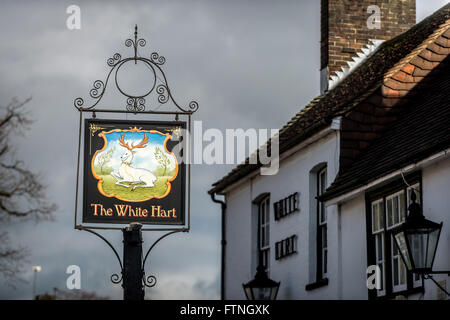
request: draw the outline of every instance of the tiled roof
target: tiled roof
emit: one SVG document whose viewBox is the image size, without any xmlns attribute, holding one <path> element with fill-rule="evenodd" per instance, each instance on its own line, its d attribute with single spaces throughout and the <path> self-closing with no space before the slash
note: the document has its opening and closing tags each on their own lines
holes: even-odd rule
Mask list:
<svg viewBox="0 0 450 320">
<path fill-rule="evenodd" d="M 417 64 L 434 65 L 433 63 L 421 58 L 417 58 L 420 53 L 431 44 L 440 39 L 442 34 L 450 27 L 450 4 L 448 4 L 406 32 L 380 45 L 378 50 L 334 88 L 325 95 L 316 98 L 289 121 L 279 132 L 279 149 L 280 155 L 329 125 L 334 117 L 347 115 L 352 109 L 374 93 L 378 89 L 382 88 L 384 94 L 390 98 L 400 98 L 396 90 L 390 91 L 382 85 L 395 75 L 402 71 L 404 67 L 415 59 Z M 208 193 L 220 192 L 230 185 L 236 182 L 261 167 L 261 164 L 249 164 L 248 157 L 244 163 L 240 164 L 224 177 L 213 184 L 213 188 Z M 377 134 L 372 137 L 377 138 Z M 352 158 L 356 157 L 358 152 Z"/>
<path fill-rule="evenodd" d="M 363 153 L 356 159 L 350 168 L 340 173 L 327 191 L 322 195 L 321 200 L 329 200 L 373 181 L 379 178 L 402 168 L 410 164 L 415 163 L 450 147 L 450 54 L 445 59 L 440 65 L 427 75 L 421 88 L 414 89 L 414 95 L 415 99 L 411 99 L 407 109 L 395 123 Z"/>
</svg>

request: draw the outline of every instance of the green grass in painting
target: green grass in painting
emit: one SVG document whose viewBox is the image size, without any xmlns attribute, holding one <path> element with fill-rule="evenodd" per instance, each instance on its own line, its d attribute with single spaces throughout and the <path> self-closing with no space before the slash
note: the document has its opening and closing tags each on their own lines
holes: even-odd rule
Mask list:
<svg viewBox="0 0 450 320">
<path fill-rule="evenodd" d="M 102 187 L 104 192 L 109 195 L 114 195 L 126 200 L 133 201 L 141 201 L 149 198 L 150 197 L 156 197 L 164 195 L 167 190 L 167 185 L 166 183 L 169 178 L 168 176 L 160 177 L 162 176 L 157 177 L 154 187 L 144 188 L 137 188 L 132 192 L 132 186 L 127 188 L 127 187 L 116 185 L 116 181 L 113 177 L 109 175 L 100 175 L 103 180 Z M 135 185 L 144 185 L 142 183 Z"/>
</svg>

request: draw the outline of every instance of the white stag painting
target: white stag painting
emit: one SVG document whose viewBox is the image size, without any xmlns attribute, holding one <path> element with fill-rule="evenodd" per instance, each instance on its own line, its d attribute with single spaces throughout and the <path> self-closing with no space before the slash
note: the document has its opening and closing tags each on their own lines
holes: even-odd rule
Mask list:
<svg viewBox="0 0 450 320">
<path fill-rule="evenodd" d="M 128 130 L 115 129 L 108 132 L 102 132 L 98 135 L 103 138 L 105 145 L 101 150 L 97 151 L 92 160 L 92 173 L 98 181 L 98 188 L 101 194 L 126 201 L 145 201 L 154 198 L 164 198 L 170 191 L 170 182 L 176 178 L 178 171 L 178 164 L 175 155 L 168 151 L 166 147 L 167 141 L 171 136 L 154 130 L 142 130 L 135 128 Z"/>
</svg>

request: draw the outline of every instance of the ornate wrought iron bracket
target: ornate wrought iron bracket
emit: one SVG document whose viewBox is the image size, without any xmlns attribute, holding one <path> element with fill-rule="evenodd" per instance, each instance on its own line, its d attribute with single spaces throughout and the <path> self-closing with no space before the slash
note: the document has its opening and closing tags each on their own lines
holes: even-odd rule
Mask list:
<svg viewBox="0 0 450 320">
<path fill-rule="evenodd" d="M 74 100 L 74 107 L 80 111 L 89 111 L 93 112 L 102 110 L 95 108 L 103 97 L 111 77 L 113 77 L 116 88 L 126 99 L 126 111 L 134 113 L 163 113 L 156 110 L 160 106 L 170 101 L 175 105 L 178 111 L 166 113 L 183 114 L 191 114 L 198 110 L 199 104 L 195 101 L 190 101 L 187 107 L 183 107 L 178 104 L 171 93 L 166 76 L 162 68 L 166 60 L 164 56 L 161 56 L 156 52 L 151 53 L 149 58 L 143 57 L 139 55 L 138 48 L 146 46 L 146 40 L 142 38 L 138 38 L 138 28 L 136 24 L 134 35 L 134 39 L 128 39 L 124 42 L 126 47 L 133 47 L 134 55 L 127 58 L 122 58 L 121 54 L 115 53 L 111 58 L 107 59 L 107 64 L 110 68 L 105 81 L 99 80 L 94 80 L 93 87 L 90 91 L 90 97 L 95 101 L 89 106 L 85 107 L 83 98 L 79 97 Z M 136 65 L 138 62 L 143 62 L 152 73 L 152 81 L 146 93 L 138 95 L 129 94 L 124 89 L 120 87 L 118 80 L 118 72 L 125 63 L 133 61 Z M 154 91 L 157 96 L 157 100 L 160 105 L 152 111 L 151 107 L 147 112 L 146 100 Z"/>
<path fill-rule="evenodd" d="M 154 287 L 158 281 L 154 275 L 145 276 L 145 264 L 150 253 L 155 246 L 163 239 L 173 234 L 180 232 L 188 232 L 188 229 L 178 229 L 180 230 L 175 230 L 167 233 L 158 238 L 150 247 L 147 251 L 142 262 L 142 270 L 144 275 L 142 281 L 143 279 L 143 285 L 147 287 Z M 117 259 L 119 263 L 121 272 L 120 276 L 116 273 L 111 275 L 110 279 L 112 283 L 117 284 L 122 283 L 122 278 L 123 266 L 122 261 L 117 251 L 111 243 L 104 237 L 98 233 L 88 228 L 81 226 L 77 226 L 77 230 L 83 230 L 91 233 L 95 235 L 101 239 L 111 248 Z"/>
<path fill-rule="evenodd" d="M 153 287 L 156 285 L 157 281 L 156 277 L 153 275 L 145 276 L 145 264 L 151 250 L 155 247 L 157 243 L 166 237 L 175 233 L 182 232 L 186 232 L 189 230 L 185 229 L 179 229 L 181 230 L 177 230 L 169 232 L 165 234 L 156 240 L 148 250 L 143 260 L 142 265 L 143 275 L 144 273 L 143 280 L 143 284 L 147 287 Z"/>
<path fill-rule="evenodd" d="M 120 277 L 118 274 L 112 274 L 110 278 L 112 283 L 116 284 L 120 283 L 122 280 L 122 276 L 123 266 L 122 262 L 118 253 L 114 247 L 108 240 L 98 233 L 88 228 L 83 227 L 81 226 L 77 226 L 78 231 L 79 230 L 83 230 L 91 233 L 95 235 L 104 241 L 113 251 L 118 261 L 120 266 L 121 273 Z"/>
<path fill-rule="evenodd" d="M 450 271 L 444 271 L 440 272 L 434 272 L 426 273 L 422 275 L 424 279 L 428 279 L 432 280 L 433 283 L 442 291 L 448 296 L 450 296 L 450 293 L 433 278 L 432 274 L 448 274 L 446 275 L 450 276 Z"/>
</svg>

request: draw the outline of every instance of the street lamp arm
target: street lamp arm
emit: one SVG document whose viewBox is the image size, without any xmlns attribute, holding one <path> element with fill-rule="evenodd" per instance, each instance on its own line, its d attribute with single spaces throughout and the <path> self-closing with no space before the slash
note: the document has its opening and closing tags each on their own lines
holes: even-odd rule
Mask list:
<svg viewBox="0 0 450 320">
<path fill-rule="evenodd" d="M 450 276 L 450 271 L 430 271 L 432 272 L 427 272 L 427 274 L 448 274 L 446 275 Z"/>
<path fill-rule="evenodd" d="M 435 280 L 431 275 L 432 274 L 425 274 L 423 275 L 424 279 L 428 279 L 432 280 L 435 284 L 440 289 L 448 296 L 450 296 L 450 293 Z M 434 273 L 449 273 L 447 272 L 431 272 Z"/>
</svg>

